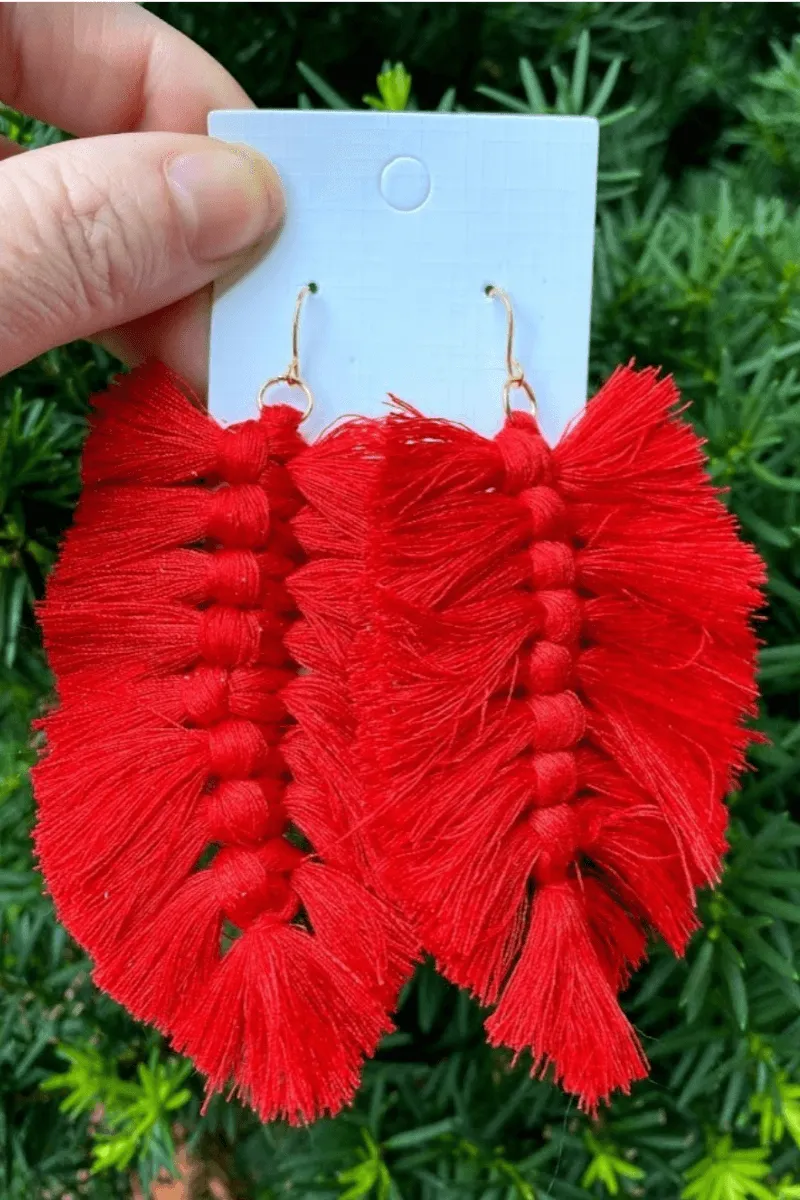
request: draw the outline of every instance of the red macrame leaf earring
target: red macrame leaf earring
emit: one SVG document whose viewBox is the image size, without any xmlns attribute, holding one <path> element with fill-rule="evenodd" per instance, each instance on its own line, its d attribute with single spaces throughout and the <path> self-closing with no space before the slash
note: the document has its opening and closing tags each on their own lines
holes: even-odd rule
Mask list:
<svg viewBox="0 0 800 1200">
<path fill-rule="evenodd" d="M 225 429 L 209 418 L 167 369 L 155 364 L 133 372 L 99 400 L 84 456 L 84 493 L 40 613 L 60 706 L 42 722 L 48 748 L 33 776 L 40 811 L 35 843 L 61 920 L 95 959 L 95 980 L 139 1017 L 156 1025 L 207 1074 L 210 1091 L 232 1084 L 266 1119 L 281 1116 L 295 1122 L 338 1110 L 355 1092 L 363 1058 L 374 1051 L 409 966 L 408 937 L 397 918 L 363 885 L 324 788 L 297 783 L 302 799 L 295 805 L 285 745 L 301 745 L 305 734 L 289 715 L 286 696 L 298 669 L 287 644 L 299 613 L 288 584 L 306 557 L 291 525 L 305 504 L 291 470 L 309 450 L 297 431 L 302 414 L 288 405 L 264 407 L 259 418 Z"/>
<path fill-rule="evenodd" d="M 755 641 L 749 619 L 761 600 L 762 566 L 718 498 L 705 473 L 701 443 L 676 412 L 676 388 L 652 370 L 619 369 L 552 452 L 529 414 L 508 409 L 508 420 L 494 440 L 405 409 L 390 416 L 383 432 L 383 459 L 374 497 L 370 560 L 376 628 L 362 700 L 373 768 L 371 837 L 384 886 L 414 918 L 423 943 L 448 977 L 496 1008 L 486 1023 L 491 1042 L 532 1053 L 535 1072 L 547 1069 L 589 1109 L 645 1074 L 647 1061 L 616 997 L 645 953 L 645 933 L 652 927 L 680 954 L 695 926 L 694 889 L 717 880 L 725 844 L 725 795 L 741 769 L 750 735 L 740 722 L 755 710 Z M 510 351 L 508 391 L 528 386 Z"/>
</svg>

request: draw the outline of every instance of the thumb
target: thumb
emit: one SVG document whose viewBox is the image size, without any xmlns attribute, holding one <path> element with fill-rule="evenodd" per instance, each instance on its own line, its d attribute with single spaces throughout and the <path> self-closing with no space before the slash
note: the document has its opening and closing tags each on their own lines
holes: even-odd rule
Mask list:
<svg viewBox="0 0 800 1200">
<path fill-rule="evenodd" d="M 132 133 L 77 140 L 24 153 L 0 162 L 0 375 L 54 346 L 129 322 L 174 303 L 231 269 L 236 260 L 277 230 L 283 215 L 283 196 L 278 176 L 268 160 L 253 150 L 200 136 L 153 133 Z"/>
</svg>

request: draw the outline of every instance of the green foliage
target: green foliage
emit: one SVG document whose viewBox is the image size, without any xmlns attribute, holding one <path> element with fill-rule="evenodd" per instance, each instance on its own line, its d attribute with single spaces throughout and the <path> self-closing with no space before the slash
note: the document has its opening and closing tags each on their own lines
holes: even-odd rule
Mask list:
<svg viewBox="0 0 800 1200">
<path fill-rule="evenodd" d="M 56 922 L 31 858 L 32 803 L 25 776 L 33 755 L 29 724 L 49 693 L 32 610 L 76 495 L 85 398 L 107 378 L 111 360 L 87 345 L 51 353 L 0 382 L 0 1195 L 11 1200 L 130 1195 L 129 1170 L 150 1181 L 171 1159 L 175 1124 L 184 1129 L 193 1154 L 224 1164 L 237 1199 L 277 1197 L 526 1200 L 645 1195 L 653 1200 L 800 1199 L 800 726 L 800 473 L 800 55 L 796 5 L 609 3 L 156 5 L 157 11 L 220 57 L 261 105 L 355 105 L 383 61 L 372 104 L 382 110 L 453 107 L 594 113 L 601 120 L 601 193 L 597 235 L 591 374 L 594 386 L 621 360 L 664 365 L 693 404 L 691 416 L 707 440 L 713 474 L 770 566 L 770 611 L 763 625 L 761 743 L 740 790 L 732 798 L 731 850 L 719 890 L 700 899 L 701 924 L 682 963 L 657 944 L 625 999 L 652 1061 L 652 1077 L 591 1122 L 554 1088 L 485 1045 L 478 1008 L 424 966 L 405 992 L 395 1033 L 384 1041 L 351 1112 L 306 1130 L 264 1126 L 235 1102 L 217 1098 L 201 1113 L 201 1085 L 160 1041 L 93 988 L 86 959 Z M 0 109 L 0 130 L 31 147 L 59 135 L 34 121 Z"/>
<path fill-rule="evenodd" d="M 688 1183 L 681 1194 L 684 1200 L 774 1200 L 775 1192 L 761 1182 L 771 1173 L 769 1163 L 765 1161 L 766 1151 L 758 1147 L 745 1150 L 733 1148 L 731 1137 L 726 1136 L 714 1142 L 707 1155 L 686 1172 Z"/>
<path fill-rule="evenodd" d="M 405 69 L 402 63 L 393 64 L 385 63 L 376 80 L 379 96 L 367 95 L 363 97 L 364 103 L 375 110 L 386 111 L 402 111 L 407 108 L 411 90 L 411 77 Z"/>
<path fill-rule="evenodd" d="M 755 1094 L 751 1100 L 751 1109 L 759 1115 L 759 1136 L 762 1147 L 770 1148 L 781 1141 L 787 1133 L 800 1148 L 800 1084 L 792 1083 L 782 1071 L 770 1081 L 771 1086 L 763 1092 Z"/>
<path fill-rule="evenodd" d="M 601 1141 L 591 1132 L 587 1131 L 584 1138 L 587 1149 L 591 1157 L 588 1165 L 581 1179 L 581 1186 L 588 1191 L 595 1184 L 599 1184 L 608 1195 L 615 1196 L 619 1194 L 623 1181 L 637 1181 L 645 1178 L 645 1172 L 633 1163 L 622 1157 L 615 1147 Z"/>
<path fill-rule="evenodd" d="M 59 1046 L 56 1052 L 70 1065 L 67 1071 L 49 1076 L 41 1085 L 44 1091 L 66 1090 L 67 1094 L 60 1105 L 60 1111 L 73 1116 L 98 1113 L 97 1123 L 103 1127 L 93 1145 L 93 1172 L 127 1169 L 136 1158 L 137 1172 L 146 1188 L 163 1171 L 171 1171 L 174 1161 L 175 1150 L 170 1124 L 176 1114 L 191 1098 L 191 1093 L 183 1085 L 191 1069 L 189 1062 L 172 1059 L 162 1063 L 155 1048 L 147 1064 L 139 1063 L 135 1079 L 121 1079 L 114 1064 L 109 1064 L 92 1045 L 83 1048 Z"/>
<path fill-rule="evenodd" d="M 775 64 L 769 71 L 753 76 L 754 91 L 743 98 L 740 107 L 746 123 L 744 127 L 731 135 L 730 142 L 748 147 L 748 167 L 759 174 L 759 185 L 784 190 L 795 195 L 800 176 L 800 35 L 788 49 L 774 43 Z"/>
<path fill-rule="evenodd" d="M 57 142 L 66 136 L 60 131 L 37 120 L 10 108 L 0 103 L 0 135 L 5 137 L 28 149 Z"/>
<path fill-rule="evenodd" d="M 340 1194 L 342 1200 L 357 1200 L 361 1197 L 374 1196 L 379 1200 L 389 1200 L 393 1190 L 391 1177 L 382 1156 L 381 1149 L 374 1141 L 367 1129 L 362 1129 L 364 1148 L 357 1153 L 358 1162 L 337 1174 L 337 1182 L 345 1188 Z"/>
<path fill-rule="evenodd" d="M 0 571 L 0 636 L 3 642 L 4 666 L 11 668 L 15 663 L 24 613 L 29 612 L 52 559 L 52 532 L 67 519 L 76 498 L 75 452 L 81 441 L 81 423 L 79 419 L 61 411 L 55 402 L 27 398 L 18 387 L 11 395 L 0 436 Z"/>
<path fill-rule="evenodd" d="M 569 75 L 557 62 L 549 68 L 555 95 L 549 101 L 531 60 L 523 56 L 519 61 L 519 72 L 524 98 L 520 98 L 487 85 L 481 85 L 476 89 L 478 93 L 513 112 L 538 114 L 583 115 L 597 118 L 601 129 L 600 162 L 598 173 L 598 200 L 600 204 L 631 194 L 641 177 L 639 168 L 621 165 L 618 160 L 630 161 L 631 139 L 636 136 L 637 118 L 641 116 L 635 104 L 628 104 L 607 112 L 607 106 L 616 86 L 624 60 L 622 55 L 615 56 L 605 68 L 594 89 L 589 88 L 589 73 L 591 42 L 589 30 L 583 29 L 578 38 L 572 70 Z M 622 156 L 620 138 L 608 137 L 607 131 L 616 126 L 621 126 L 625 149 Z"/>
</svg>

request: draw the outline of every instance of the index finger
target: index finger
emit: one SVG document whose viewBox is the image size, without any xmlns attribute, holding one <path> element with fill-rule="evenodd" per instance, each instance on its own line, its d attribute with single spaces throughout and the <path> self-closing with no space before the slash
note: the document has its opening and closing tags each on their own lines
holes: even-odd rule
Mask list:
<svg viewBox="0 0 800 1200">
<path fill-rule="evenodd" d="M 191 40 L 135 3 L 0 3 L 0 98 L 5 104 L 79 136 L 145 130 L 206 133 L 206 114 L 213 108 L 251 108 L 252 101 L 223 67 Z"/>
</svg>

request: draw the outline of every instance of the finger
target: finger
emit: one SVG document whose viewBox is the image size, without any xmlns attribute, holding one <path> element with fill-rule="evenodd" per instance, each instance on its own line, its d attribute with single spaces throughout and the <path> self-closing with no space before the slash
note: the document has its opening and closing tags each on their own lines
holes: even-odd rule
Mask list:
<svg viewBox="0 0 800 1200">
<path fill-rule="evenodd" d="M 4 136 L 0 136 L 0 161 L 13 156 L 13 155 L 24 152 L 22 147 Z"/>
<path fill-rule="evenodd" d="M 188 38 L 134 3 L 0 3 L 0 98 L 7 104 L 80 136 L 141 130 L 162 130 L 204 133 L 209 109 L 252 107 L 250 100 L 225 69 Z"/>
<path fill-rule="evenodd" d="M 190 383 L 197 394 L 204 397 L 207 388 L 212 298 L 212 287 L 208 286 L 168 307 L 116 328 L 100 332 L 92 340 L 108 349 L 127 365 L 134 366 L 148 359 L 156 358 L 164 362 Z M 229 285 L 270 249 L 268 241 L 234 264 L 232 270 L 225 275 L 224 284 Z"/>
<path fill-rule="evenodd" d="M 205 132 L 207 111 L 215 107 L 251 107 L 251 102 L 236 82 L 218 63 L 187 38 L 134 3 L 92 4 L 0 5 L 0 95 L 11 104 L 81 136 L 138 129 Z M 146 357 L 159 356 L 201 390 L 205 387 L 211 290 L 203 289 L 200 293 L 100 335 L 97 340 L 131 366 Z M 0 142 L 0 160 L 18 151 L 12 144 Z"/>
<path fill-rule="evenodd" d="M 249 250 L 274 233 L 282 219 L 283 201 L 279 181 L 268 161 L 252 150 L 199 136 L 144 133 L 74 141 L 11 158 L 0 165 L 0 374 L 55 345 L 133 321 L 187 296 L 227 271 Z"/>
<path fill-rule="evenodd" d="M 158 312 L 150 314 L 121 327 L 104 331 L 92 339 L 107 349 L 128 366 L 134 366 L 150 358 L 157 358 L 168 365 L 190 384 L 199 396 L 205 395 L 207 385 L 211 299 L 211 288 L 207 287 Z"/>
</svg>

